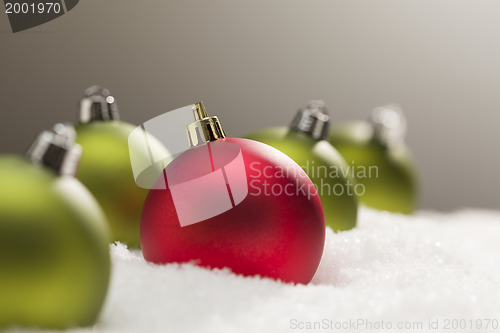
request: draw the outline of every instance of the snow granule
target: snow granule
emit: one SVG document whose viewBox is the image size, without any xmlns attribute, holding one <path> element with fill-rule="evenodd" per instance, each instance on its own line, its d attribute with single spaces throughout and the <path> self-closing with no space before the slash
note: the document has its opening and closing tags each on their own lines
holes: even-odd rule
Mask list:
<svg viewBox="0 0 500 333">
<path fill-rule="evenodd" d="M 152 333 L 215 332 L 287 332 L 380 331 L 384 328 L 391 328 L 393 332 L 432 331 L 446 331 L 446 323 L 450 327 L 449 332 L 475 332 L 500 331 L 500 326 L 495 329 L 495 320 L 500 322 L 500 213 L 474 210 L 445 214 L 423 212 L 413 216 L 405 216 L 361 208 L 357 229 L 334 234 L 328 227 L 323 259 L 312 282 L 308 286 L 288 284 L 258 277 L 246 277 L 234 275 L 228 270 L 209 270 L 189 264 L 155 265 L 145 262 L 139 251 L 130 251 L 122 244 L 111 245 L 113 268 L 109 293 L 98 323 L 94 327 L 72 330 L 72 332 L 136 332 Z"/>
</svg>

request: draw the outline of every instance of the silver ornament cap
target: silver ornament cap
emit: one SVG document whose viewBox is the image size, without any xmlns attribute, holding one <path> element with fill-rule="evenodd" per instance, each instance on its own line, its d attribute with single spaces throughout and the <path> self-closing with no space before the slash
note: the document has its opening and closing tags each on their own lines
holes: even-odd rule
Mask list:
<svg viewBox="0 0 500 333">
<path fill-rule="evenodd" d="M 305 108 L 300 109 L 297 113 L 290 126 L 291 130 L 307 134 L 308 135 L 317 140 L 323 140 L 327 138 L 330 120 L 325 102 L 321 100 L 310 100 Z"/>
<path fill-rule="evenodd" d="M 84 95 L 79 104 L 78 123 L 87 123 L 95 121 L 104 121 L 119 120 L 119 113 L 115 98 L 111 95 L 109 90 L 99 86 L 95 85 L 86 89 Z"/>
<path fill-rule="evenodd" d="M 51 131 L 44 131 L 40 133 L 26 153 L 27 158 L 35 165 L 49 168 L 61 175 L 75 176 L 82 153 L 82 147 L 75 143 L 76 136 L 76 132 L 74 128 L 71 124 L 67 124 L 57 123 Z"/>
<path fill-rule="evenodd" d="M 407 131 L 407 120 L 401 108 L 398 104 L 393 103 L 378 107 L 372 110 L 369 120 L 373 127 L 373 133 L 374 139 L 385 145 L 391 145 L 402 142 L 404 141 Z"/>
</svg>

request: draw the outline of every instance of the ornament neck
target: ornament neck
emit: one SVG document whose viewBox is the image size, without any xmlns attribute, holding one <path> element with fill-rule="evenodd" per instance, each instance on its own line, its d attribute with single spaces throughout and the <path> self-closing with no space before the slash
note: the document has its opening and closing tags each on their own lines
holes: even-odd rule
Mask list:
<svg viewBox="0 0 500 333">
<path fill-rule="evenodd" d="M 324 101 L 320 100 L 311 100 L 305 108 L 299 110 L 296 115 L 289 128 L 294 131 L 304 133 L 316 140 L 323 140 L 327 138 L 330 118 Z"/>
<path fill-rule="evenodd" d="M 197 102 L 199 103 L 194 104 L 191 109 L 193 113 L 194 121 L 187 126 L 187 132 L 190 146 L 194 147 L 210 141 L 214 141 L 220 139 L 225 138 L 226 136 L 222 127 L 217 117 L 215 116 L 208 116 L 205 108 L 202 102 Z"/>
<path fill-rule="evenodd" d="M 68 124 L 63 124 L 57 123 L 51 131 L 44 131 L 40 133 L 26 153 L 27 158 L 34 164 L 40 166 L 44 166 L 52 170 L 61 175 L 75 176 L 82 152 L 81 146 L 75 143 L 76 133 L 72 125 Z"/>
<path fill-rule="evenodd" d="M 81 99 L 78 118 L 79 123 L 87 123 L 95 121 L 104 121 L 119 120 L 119 113 L 115 98 L 110 94 L 109 90 L 98 86 L 92 86 L 85 90 L 85 97 Z"/>
<path fill-rule="evenodd" d="M 389 146 L 403 142 L 407 131 L 407 121 L 399 105 L 393 104 L 389 104 L 389 105 L 378 107 L 371 112 L 369 120 L 373 128 L 373 140 L 385 146 Z"/>
</svg>

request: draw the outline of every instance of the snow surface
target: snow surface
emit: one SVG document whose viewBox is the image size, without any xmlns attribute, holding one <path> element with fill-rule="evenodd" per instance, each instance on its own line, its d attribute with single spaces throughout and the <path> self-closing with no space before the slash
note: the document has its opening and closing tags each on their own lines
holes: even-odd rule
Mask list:
<svg viewBox="0 0 500 333">
<path fill-rule="evenodd" d="M 176 332 L 288 332 L 379 331 L 390 326 L 394 332 L 429 331 L 429 322 L 438 323 L 439 329 L 433 332 L 445 330 L 446 320 L 457 319 L 468 325 L 465 329 L 446 330 L 450 332 L 500 332 L 500 328 L 492 329 L 496 319 L 500 322 L 500 212 L 476 211 L 463 211 L 451 214 L 423 213 L 409 217 L 361 208 L 357 229 L 335 234 L 328 228 L 324 255 L 313 282 L 307 286 L 287 284 L 257 277 L 236 276 L 227 270 L 208 270 L 188 264 L 158 266 L 146 263 L 139 251 L 130 251 L 122 244 L 112 245 L 113 273 L 108 297 L 99 321 L 94 327 L 72 330 L 72 332 Z M 412 325 L 413 329 L 400 328 L 396 325 Z M 489 330 L 483 329 L 490 318 Z M 479 320 L 483 326 L 478 330 Z M 448 322 L 450 329 L 454 323 Z"/>
</svg>

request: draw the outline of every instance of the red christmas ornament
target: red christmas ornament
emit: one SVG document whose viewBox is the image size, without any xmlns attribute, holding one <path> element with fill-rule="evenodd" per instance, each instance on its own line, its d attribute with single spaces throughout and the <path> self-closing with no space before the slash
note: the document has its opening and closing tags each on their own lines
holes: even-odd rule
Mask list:
<svg viewBox="0 0 500 333">
<path fill-rule="evenodd" d="M 141 221 L 141 247 L 145 259 L 154 263 L 193 262 L 201 266 L 216 268 L 228 267 L 235 273 L 246 275 L 259 275 L 284 281 L 307 284 L 314 276 L 323 252 L 325 229 L 324 217 L 320 199 L 313 184 L 302 169 L 289 157 L 266 144 L 246 139 L 226 138 L 216 117 L 208 117 L 202 104 L 194 105 L 199 115 L 196 122 L 187 127 L 192 147 L 173 160 L 164 170 L 163 174 L 149 193 L 144 205 Z"/>
</svg>

